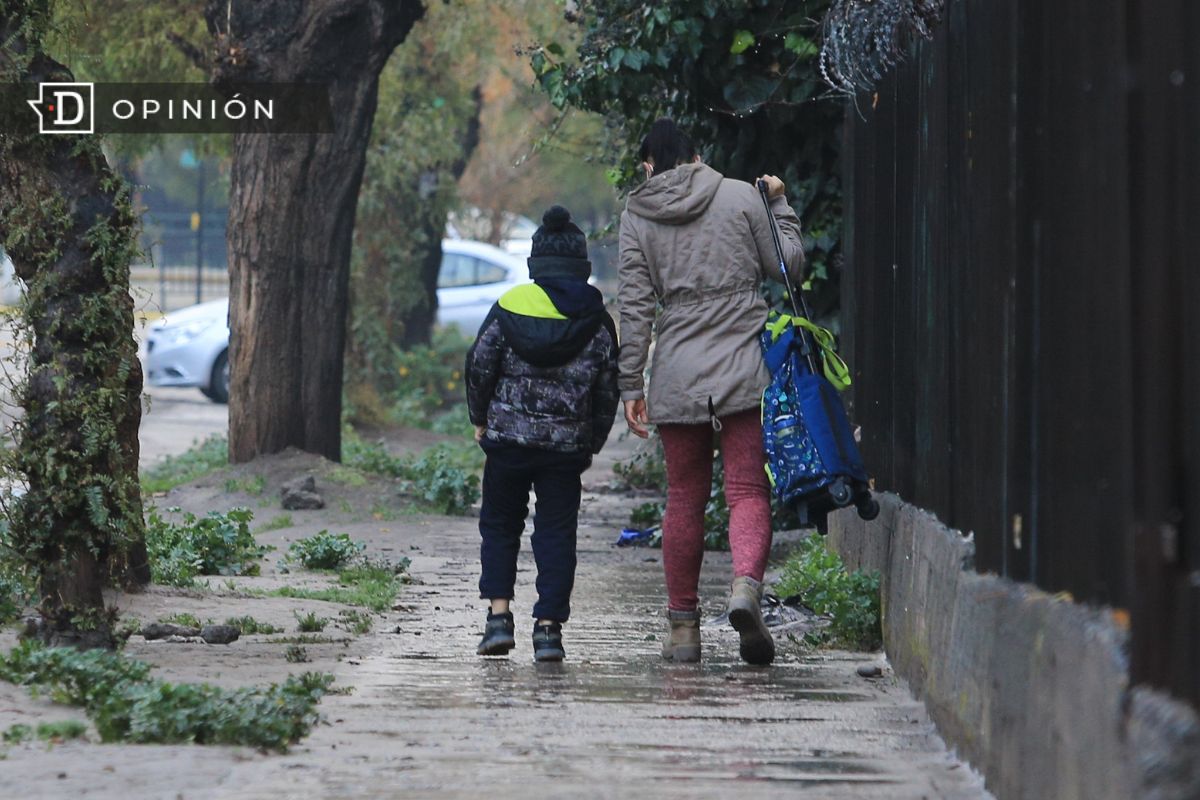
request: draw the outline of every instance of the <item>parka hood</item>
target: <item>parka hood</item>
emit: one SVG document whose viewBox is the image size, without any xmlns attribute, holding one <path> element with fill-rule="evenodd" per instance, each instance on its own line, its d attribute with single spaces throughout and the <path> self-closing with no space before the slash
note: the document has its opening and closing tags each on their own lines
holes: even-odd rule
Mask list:
<svg viewBox="0 0 1200 800">
<path fill-rule="evenodd" d="M 649 179 L 630 194 L 627 205 L 628 210 L 640 216 L 660 223 L 676 225 L 688 223 L 703 214 L 712 202 L 723 179 L 722 174 L 701 162 L 681 165 Z"/>
<path fill-rule="evenodd" d="M 516 354 L 528 363 L 540 367 L 555 367 L 572 360 L 586 345 L 608 316 L 601 301 L 592 307 L 581 307 L 572 314 L 564 313 L 555 302 L 554 295 L 539 284 L 525 284 L 508 291 L 495 305 L 489 319 L 493 316 L 498 320 L 505 338 Z M 582 283 L 583 287 L 599 294 L 594 288 Z"/>
</svg>

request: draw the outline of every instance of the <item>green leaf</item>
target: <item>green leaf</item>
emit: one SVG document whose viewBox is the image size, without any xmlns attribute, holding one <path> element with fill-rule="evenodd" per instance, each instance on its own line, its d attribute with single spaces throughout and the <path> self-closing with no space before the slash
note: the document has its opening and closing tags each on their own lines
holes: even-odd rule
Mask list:
<svg viewBox="0 0 1200 800">
<path fill-rule="evenodd" d="M 785 49 L 794 53 L 803 58 L 816 56 L 819 52 L 818 46 L 810 39 L 793 32 L 789 32 L 785 38 L 784 45 Z"/>
<path fill-rule="evenodd" d="M 745 80 L 737 80 L 726 85 L 723 93 L 726 100 L 734 111 L 739 113 L 752 111 L 767 101 L 776 89 L 777 82 L 760 76 L 756 76 Z"/>
<path fill-rule="evenodd" d="M 631 50 L 626 52 L 622 62 L 628 67 L 636 71 L 640 71 L 650 59 L 649 54 L 642 50 Z"/>
<path fill-rule="evenodd" d="M 623 47 L 614 47 L 609 53 L 609 58 L 608 60 L 610 69 L 617 70 L 620 66 L 624 58 L 626 51 Z"/>
<path fill-rule="evenodd" d="M 560 57 L 564 55 L 564 48 L 556 42 L 551 42 L 545 46 L 545 50 L 551 54 Z"/>
<path fill-rule="evenodd" d="M 750 31 L 744 30 L 738 30 L 735 35 L 729 51 L 734 54 L 741 54 L 754 45 L 756 40 L 754 35 Z"/>
</svg>

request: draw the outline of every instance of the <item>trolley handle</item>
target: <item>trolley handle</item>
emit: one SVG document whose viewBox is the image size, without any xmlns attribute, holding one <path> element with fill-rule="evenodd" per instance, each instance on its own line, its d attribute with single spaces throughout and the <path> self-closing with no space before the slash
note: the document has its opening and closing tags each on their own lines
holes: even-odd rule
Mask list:
<svg viewBox="0 0 1200 800">
<path fill-rule="evenodd" d="M 811 320 L 811 315 L 801 286 L 794 286 L 788 274 L 781 243 L 780 233 L 770 206 L 767 183 L 761 179 L 756 182 L 767 216 L 782 281 L 787 291 L 794 315 Z M 806 331 L 799 329 L 798 334 L 801 338 L 801 352 L 806 357 L 810 370 L 815 374 L 819 374 L 813 346 Z"/>
</svg>

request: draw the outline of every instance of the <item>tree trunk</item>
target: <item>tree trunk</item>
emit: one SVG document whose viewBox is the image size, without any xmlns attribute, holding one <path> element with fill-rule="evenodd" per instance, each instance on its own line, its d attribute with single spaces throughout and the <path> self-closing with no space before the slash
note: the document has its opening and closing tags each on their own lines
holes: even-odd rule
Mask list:
<svg viewBox="0 0 1200 800">
<path fill-rule="evenodd" d="M 97 136 L 43 136 L 32 131 L 0 134 L 0 236 L 27 291 L 16 326 L 17 342 L 28 346 L 28 375 L 13 393 L 25 414 L 14 424 L 17 447 L 8 466 L 27 491 L 8 508 L 13 550 L 38 577 L 43 638 L 53 643 L 112 645 L 111 621 L 103 605 L 102 589 L 111 574 L 133 584 L 149 582 L 138 475 L 141 369 L 133 336 L 133 302 L 129 292 L 129 264 L 137 255 L 137 219 L 130 202 L 128 185 L 108 167 Z M 48 17 L 48 0 L 0 0 L 0 81 L 30 83 L 73 80 L 70 71 L 41 52 L 37 20 Z"/>
<path fill-rule="evenodd" d="M 395 343 L 404 350 L 431 342 L 431 332 L 437 316 L 437 284 L 443 255 L 441 244 L 444 235 L 449 208 L 439 204 L 437 214 L 422 215 L 420 223 L 423 229 L 424 251 L 418 263 L 418 277 L 424 292 L 423 302 L 413 305 L 408 313 L 403 315 L 393 329 L 400 334 Z M 457 184 L 480 141 L 482 102 L 482 90 L 478 86 L 473 90 L 474 113 L 468 121 L 463 131 L 459 158 L 438 175 L 439 180 L 448 180 Z M 463 331 L 470 335 L 474 331 Z"/>
<path fill-rule="evenodd" d="M 328 85 L 334 134 L 238 135 L 234 139 L 228 234 L 230 277 L 230 459 L 239 463 L 292 446 L 340 460 L 341 410 L 350 250 L 365 154 L 376 105 L 379 73 L 391 53 L 425 11 L 416 0 L 262 0 L 238 4 L 209 0 L 206 17 L 217 42 L 212 78 L 219 87 L 243 83 L 312 83 Z"/>
</svg>

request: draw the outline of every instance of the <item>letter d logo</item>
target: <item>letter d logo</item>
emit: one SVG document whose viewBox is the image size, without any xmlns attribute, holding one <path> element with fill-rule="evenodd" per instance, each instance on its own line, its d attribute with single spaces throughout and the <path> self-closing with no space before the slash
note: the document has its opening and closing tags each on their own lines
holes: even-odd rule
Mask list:
<svg viewBox="0 0 1200 800">
<path fill-rule="evenodd" d="M 90 83 L 39 83 L 39 99 L 27 101 L 39 116 L 39 132 L 45 134 L 90 134 L 94 132 L 94 85 Z"/>
</svg>

